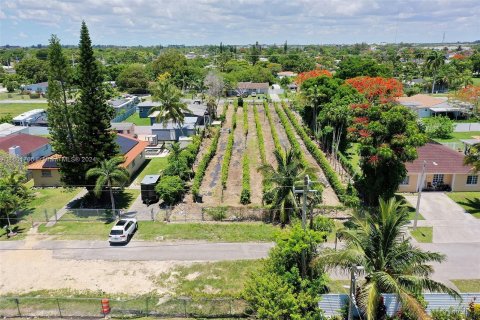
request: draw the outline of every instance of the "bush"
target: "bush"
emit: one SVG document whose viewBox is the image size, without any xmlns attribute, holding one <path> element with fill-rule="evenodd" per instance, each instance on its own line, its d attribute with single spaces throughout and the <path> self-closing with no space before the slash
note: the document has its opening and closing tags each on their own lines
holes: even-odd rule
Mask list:
<svg viewBox="0 0 480 320">
<path fill-rule="evenodd" d="M 242 179 L 242 189 L 240 199 L 240 203 L 244 205 L 249 204 L 251 201 L 250 179 L 250 174 L 249 161 L 248 154 L 244 153 L 242 165 L 243 172 Z"/>
<path fill-rule="evenodd" d="M 184 182 L 180 177 L 176 176 L 163 176 L 160 180 L 158 184 L 156 185 L 155 190 L 158 194 L 161 199 L 168 205 L 172 205 L 181 200 L 185 191 L 185 187 Z"/>
<path fill-rule="evenodd" d="M 451 307 L 447 310 L 432 310 L 431 315 L 433 320 L 460 320 L 464 319 L 464 316 L 462 311 L 455 309 Z"/>
<path fill-rule="evenodd" d="M 290 110 L 283 104 L 282 105 L 284 110 L 287 116 L 290 120 L 293 126 L 297 132 L 304 142 L 306 147 L 316 161 L 322 169 L 330 184 L 337 194 L 339 198 L 345 205 L 353 207 L 358 205 L 360 201 L 356 195 L 347 194 L 345 187 L 342 184 L 336 172 L 332 168 L 329 163 L 324 154 L 313 140 L 311 139 Z"/>
<path fill-rule="evenodd" d="M 220 221 L 224 220 L 227 216 L 227 207 L 218 207 L 214 208 L 206 208 L 205 211 L 214 221 Z"/>
<path fill-rule="evenodd" d="M 446 139 L 450 138 L 453 132 L 455 127 L 455 123 L 447 117 L 441 116 L 434 116 L 436 117 L 424 118 L 423 120 L 423 124 L 425 132 L 429 138 L 437 138 Z"/>
<path fill-rule="evenodd" d="M 204 176 L 207 168 L 210 162 L 213 158 L 216 152 L 220 135 L 220 130 L 216 129 L 212 143 L 209 149 L 205 154 L 199 164 L 196 170 L 195 175 L 192 186 L 192 194 L 196 199 L 199 195 L 200 186 Z"/>
<path fill-rule="evenodd" d="M 330 218 L 323 216 L 319 216 L 315 217 L 313 221 L 313 230 L 323 232 L 329 233 L 333 232 L 335 228 L 335 224 L 333 220 Z"/>
<path fill-rule="evenodd" d="M 230 162 L 232 155 L 234 140 L 234 131 L 235 127 L 230 131 L 227 142 L 227 144 L 223 159 L 221 171 L 221 182 L 223 189 L 226 189 L 226 186 L 228 178 L 228 174 Z M 232 126 L 236 126 L 236 109 L 232 117 Z"/>
<path fill-rule="evenodd" d="M 243 107 L 244 101 L 243 103 L 243 98 L 241 97 L 240 96 L 237 100 L 237 106 L 242 107 Z"/>
<path fill-rule="evenodd" d="M 40 94 L 38 93 L 30 93 L 29 95 L 30 99 L 36 99 L 40 98 Z"/>
</svg>

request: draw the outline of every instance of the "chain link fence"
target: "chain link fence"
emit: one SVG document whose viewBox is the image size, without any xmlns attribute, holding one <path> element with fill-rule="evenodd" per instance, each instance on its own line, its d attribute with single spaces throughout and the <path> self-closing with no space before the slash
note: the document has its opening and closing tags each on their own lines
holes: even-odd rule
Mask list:
<svg viewBox="0 0 480 320">
<path fill-rule="evenodd" d="M 210 299 L 141 297 L 140 298 L 124 299 L 109 299 L 110 312 L 107 314 L 115 317 L 138 316 L 147 316 L 170 317 L 184 318 L 195 317 L 229 317 L 242 318 L 247 317 L 247 305 L 245 301 L 238 299 L 220 298 Z M 103 313 L 102 302 L 103 298 L 33 297 L 0 297 L 0 317 L 87 317 L 102 318 L 107 315 Z"/>
</svg>

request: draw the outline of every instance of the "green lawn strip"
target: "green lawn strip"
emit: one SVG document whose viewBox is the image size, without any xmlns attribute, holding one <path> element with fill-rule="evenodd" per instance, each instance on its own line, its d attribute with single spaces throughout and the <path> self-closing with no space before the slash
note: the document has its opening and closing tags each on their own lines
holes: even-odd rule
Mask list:
<svg viewBox="0 0 480 320">
<path fill-rule="evenodd" d="M 440 139 L 438 138 L 434 139 L 435 141 L 440 142 L 460 142 L 460 140 L 469 139 L 473 139 L 473 136 L 480 136 L 480 131 L 471 131 L 469 132 L 454 132 L 452 133 L 450 138 L 446 139 Z"/>
<path fill-rule="evenodd" d="M 195 171 L 195 175 L 193 179 L 192 186 L 191 191 L 192 189 L 192 195 L 195 197 L 199 196 L 200 188 L 203 179 L 207 169 L 208 165 L 215 155 L 219 140 L 221 131 L 218 127 L 213 133 L 213 138 L 211 142 L 210 146 L 207 152 L 203 156 L 198 165 Z M 227 108 L 224 109 L 227 110 Z"/>
<path fill-rule="evenodd" d="M 480 78 L 472 78 L 472 81 L 474 85 L 480 85 Z"/>
<path fill-rule="evenodd" d="M 416 215 L 416 208 L 412 206 L 409 202 L 407 202 L 403 194 L 395 194 L 395 197 L 397 201 L 403 201 L 409 213 L 409 218 L 410 220 L 414 220 Z M 425 220 L 423 216 L 419 212 L 418 219 L 419 220 Z"/>
<path fill-rule="evenodd" d="M 173 289 L 173 295 L 177 297 L 185 296 L 195 298 L 207 298 L 222 297 L 239 298 L 244 287 L 244 285 L 250 274 L 260 269 L 263 263 L 262 260 L 238 260 L 236 261 L 227 261 L 204 263 L 197 263 L 187 266 L 181 266 L 159 276 L 157 280 L 159 284 Z"/>
<path fill-rule="evenodd" d="M 0 93 L 0 100 L 43 100 L 41 99 L 45 100 L 44 98 L 40 99 L 31 99 L 29 94 L 21 94 L 20 91 L 15 91 L 17 92 L 10 92 L 12 93 L 6 92 L 4 92 Z"/>
<path fill-rule="evenodd" d="M 480 291 L 480 279 L 452 279 L 451 282 L 457 287 L 460 292 L 467 293 L 479 293 Z"/>
<path fill-rule="evenodd" d="M 473 216 L 480 219 L 480 192 L 451 192 L 447 193 L 448 197 L 449 197 L 459 205 L 467 212 Z"/>
<path fill-rule="evenodd" d="M 144 221 L 139 221 L 139 229 L 134 239 L 151 241 L 159 239 L 163 237 L 164 240 L 196 240 L 219 241 L 231 242 L 264 241 L 273 241 L 280 229 L 270 224 L 258 223 L 188 223 L 168 224 L 160 222 Z M 94 221 L 86 222 L 80 222 L 62 221 L 51 227 L 39 226 L 39 232 L 49 235 L 55 235 L 57 239 L 72 239 L 107 240 L 108 235 L 113 223 L 106 223 Z"/>
<path fill-rule="evenodd" d="M 411 230 L 411 234 L 418 242 L 425 243 L 430 243 L 432 242 L 433 234 L 433 227 L 418 227 L 414 230 Z"/>
<path fill-rule="evenodd" d="M 29 111 L 35 109 L 45 109 L 48 107 L 47 103 L 1 103 L 0 106 L 0 117 L 3 116 L 10 115 L 13 117 L 17 116 L 27 111 Z"/>
<path fill-rule="evenodd" d="M 148 159 L 146 160 L 144 165 L 138 171 L 138 173 L 135 179 L 135 182 L 139 184 L 147 174 L 148 175 L 160 174 L 161 171 L 167 167 L 168 163 L 168 158 L 166 157 L 162 157 L 160 158 L 156 158 Z"/>
<path fill-rule="evenodd" d="M 150 118 L 140 118 L 138 112 L 136 112 L 130 116 L 123 121 L 122 122 L 132 123 L 138 126 L 149 126 L 151 125 L 150 120 Z"/>
<path fill-rule="evenodd" d="M 350 280 L 332 280 L 328 283 L 329 293 L 333 293 L 348 294 L 349 292 Z"/>
</svg>

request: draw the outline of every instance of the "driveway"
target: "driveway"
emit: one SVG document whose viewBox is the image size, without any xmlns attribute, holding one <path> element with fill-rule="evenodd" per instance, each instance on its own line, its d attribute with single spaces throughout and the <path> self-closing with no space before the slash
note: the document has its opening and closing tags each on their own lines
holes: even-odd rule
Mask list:
<svg viewBox="0 0 480 320">
<path fill-rule="evenodd" d="M 464 209 L 448 197 L 445 193 L 439 192 L 424 192 L 421 197 L 420 212 L 425 220 L 418 220 L 418 226 L 433 226 L 433 243 L 471 243 L 480 242 L 480 220 L 473 217 L 464 211 Z M 406 200 L 413 206 L 416 207 L 417 196 L 405 196 Z"/>
</svg>

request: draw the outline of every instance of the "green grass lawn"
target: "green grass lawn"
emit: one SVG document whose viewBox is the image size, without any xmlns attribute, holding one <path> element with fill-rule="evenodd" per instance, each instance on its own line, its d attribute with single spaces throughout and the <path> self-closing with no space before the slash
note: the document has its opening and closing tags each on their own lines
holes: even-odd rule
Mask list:
<svg viewBox="0 0 480 320">
<path fill-rule="evenodd" d="M 410 203 L 405 200 L 404 195 L 400 194 L 395 194 L 395 197 L 397 201 L 401 201 L 403 200 L 407 209 L 409 213 L 409 219 L 414 221 L 416 213 L 416 208 L 411 205 Z M 423 216 L 419 212 L 418 219 L 419 220 L 425 220 Z"/>
<path fill-rule="evenodd" d="M 453 132 L 450 138 L 446 139 L 435 139 L 436 141 L 441 142 L 460 142 L 460 140 L 467 139 L 473 139 L 473 136 L 480 136 L 480 132 L 478 131 L 472 131 L 470 132 Z"/>
<path fill-rule="evenodd" d="M 480 192 L 451 192 L 446 194 L 458 204 L 467 212 L 473 216 L 480 219 Z"/>
<path fill-rule="evenodd" d="M 472 78 L 473 84 L 476 85 L 480 85 L 480 78 Z"/>
<path fill-rule="evenodd" d="M 33 197 L 34 197 L 21 219 L 15 226 L 18 233 L 20 234 L 14 238 L 17 240 L 24 237 L 26 231 L 31 227 L 32 221 L 37 222 L 42 222 L 46 221 L 45 214 L 45 210 L 47 210 L 47 216 L 50 218 L 54 213 L 54 209 L 58 210 L 67 204 L 80 190 L 76 188 L 67 189 L 61 188 L 41 188 L 37 189 L 32 189 Z M 4 229 L 0 229 L 0 240 L 6 240 L 6 232 Z"/>
<path fill-rule="evenodd" d="M 192 265 L 179 267 L 159 276 L 157 280 L 159 284 L 173 288 L 173 294 L 178 297 L 185 296 L 196 298 L 225 297 L 239 298 L 245 283 L 248 279 L 251 273 L 258 270 L 262 267 L 262 260 L 240 260 L 236 261 L 226 261 L 206 263 L 196 263 Z"/>
<path fill-rule="evenodd" d="M 345 152 L 345 156 L 349 158 L 350 160 L 350 162 L 355 169 L 356 172 L 361 172 L 360 165 L 360 157 L 358 151 L 359 143 L 352 143 L 349 149 Z"/>
<path fill-rule="evenodd" d="M 167 157 L 163 157 L 161 158 L 157 158 L 147 159 L 145 162 L 144 166 L 138 170 L 137 176 L 134 180 L 138 183 L 140 183 L 146 175 L 159 174 L 161 170 L 165 169 L 167 167 L 168 163 Z"/>
<path fill-rule="evenodd" d="M 13 117 L 17 116 L 27 111 L 35 109 L 46 109 L 48 105 L 43 103 L 37 103 L 33 104 L 27 103 L 6 103 L 4 104 L 0 104 L 0 117 L 8 115 L 10 115 Z"/>
<path fill-rule="evenodd" d="M 417 227 L 416 230 L 411 230 L 411 234 L 418 242 L 425 243 L 431 243 L 433 238 L 433 228 L 431 227 Z"/>
<path fill-rule="evenodd" d="M 136 112 L 122 122 L 125 122 L 134 123 L 135 125 L 142 126 L 150 126 L 150 118 L 140 118 L 138 112 Z"/>
<path fill-rule="evenodd" d="M 268 224 L 260 223 L 175 223 L 168 224 L 159 222 L 145 221 L 140 221 L 138 233 L 133 238 L 139 240 L 155 240 L 161 237 L 165 240 L 197 240 L 218 241 L 235 242 L 258 241 L 273 241 L 280 228 Z M 61 221 L 54 226 L 47 228 L 42 225 L 39 229 L 40 232 L 50 235 L 56 235 L 58 239 L 75 239 L 106 240 L 113 223 L 93 222 L 79 222 Z"/>
<path fill-rule="evenodd" d="M 467 293 L 476 293 L 480 292 L 480 279 L 460 279 L 462 280 L 456 279 L 451 280 L 451 282 L 458 288 L 460 292 Z"/>
</svg>

